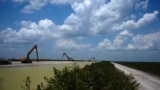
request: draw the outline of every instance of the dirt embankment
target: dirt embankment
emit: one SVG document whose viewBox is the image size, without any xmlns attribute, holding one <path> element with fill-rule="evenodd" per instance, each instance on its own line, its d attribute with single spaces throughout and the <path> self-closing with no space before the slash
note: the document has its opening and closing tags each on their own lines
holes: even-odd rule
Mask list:
<svg viewBox="0 0 160 90">
<path fill-rule="evenodd" d="M 135 80 L 137 80 L 137 81 L 140 85 L 139 86 L 139 90 L 160 90 L 160 78 L 156 76 L 143 72 L 135 69 L 124 66 L 116 63 L 113 63 L 116 68 L 120 70 L 129 75 L 130 74 L 134 76 Z"/>
</svg>

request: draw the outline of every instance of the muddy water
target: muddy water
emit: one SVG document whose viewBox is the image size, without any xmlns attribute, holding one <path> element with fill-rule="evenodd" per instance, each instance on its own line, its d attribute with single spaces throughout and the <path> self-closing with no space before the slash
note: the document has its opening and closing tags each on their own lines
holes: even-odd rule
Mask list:
<svg viewBox="0 0 160 90">
<path fill-rule="evenodd" d="M 45 83 L 45 82 L 43 78 L 44 76 L 48 77 L 52 77 L 53 75 L 53 67 L 56 67 L 57 69 L 61 69 L 66 66 L 71 66 L 74 64 L 72 63 L 61 63 L 57 64 L 57 63 L 55 64 L 44 65 L 40 64 L 42 65 L 26 66 L 16 67 L 4 68 L 0 68 L 0 90 L 22 90 L 21 85 L 24 85 L 23 81 L 27 76 L 31 76 L 30 77 L 32 81 L 31 82 L 31 90 L 35 90 L 37 86 L 37 84 L 41 83 L 41 82 Z M 78 62 L 77 64 L 81 67 L 85 66 L 85 65 L 90 63 L 85 62 Z"/>
</svg>

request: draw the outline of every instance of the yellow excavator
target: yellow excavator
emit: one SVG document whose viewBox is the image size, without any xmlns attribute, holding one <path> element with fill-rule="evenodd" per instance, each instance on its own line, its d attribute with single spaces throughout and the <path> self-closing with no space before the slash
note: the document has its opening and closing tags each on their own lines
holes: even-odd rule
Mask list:
<svg viewBox="0 0 160 90">
<path fill-rule="evenodd" d="M 70 57 L 65 53 L 63 53 L 62 58 L 63 61 L 64 55 L 68 60 L 69 61 L 74 61 L 74 59 Z"/>
<path fill-rule="evenodd" d="M 37 62 L 38 60 L 39 62 L 38 54 L 37 45 L 35 44 L 29 52 L 28 52 L 26 57 L 25 58 L 21 58 L 21 63 L 31 63 L 33 62 L 29 59 L 31 58 L 29 57 L 33 50 L 36 49 Z"/>
</svg>

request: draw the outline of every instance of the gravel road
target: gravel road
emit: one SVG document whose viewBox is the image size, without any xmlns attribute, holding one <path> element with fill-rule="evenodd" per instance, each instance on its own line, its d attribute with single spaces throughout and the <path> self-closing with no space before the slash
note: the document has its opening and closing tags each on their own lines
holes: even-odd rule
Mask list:
<svg viewBox="0 0 160 90">
<path fill-rule="evenodd" d="M 140 85 L 139 86 L 139 90 L 160 90 L 160 77 L 155 76 L 144 72 L 142 71 L 141 71 L 128 67 L 115 63 L 113 63 L 116 68 L 124 72 L 124 73 L 129 75 L 130 74 L 134 76 L 135 80 L 137 80 L 137 81 Z"/>
</svg>

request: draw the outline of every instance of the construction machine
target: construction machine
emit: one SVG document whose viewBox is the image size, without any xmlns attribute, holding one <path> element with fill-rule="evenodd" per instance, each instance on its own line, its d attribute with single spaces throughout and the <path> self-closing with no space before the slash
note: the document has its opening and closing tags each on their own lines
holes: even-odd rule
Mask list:
<svg viewBox="0 0 160 90">
<path fill-rule="evenodd" d="M 88 61 L 90 62 L 93 61 L 91 62 L 95 61 L 95 57 L 90 58 Z"/>
<path fill-rule="evenodd" d="M 63 53 L 62 58 L 63 61 L 64 55 L 68 60 L 69 61 L 74 61 L 74 59 L 70 57 L 65 53 Z"/>
<path fill-rule="evenodd" d="M 35 44 L 29 52 L 28 52 L 26 57 L 25 58 L 21 58 L 21 63 L 31 63 L 33 62 L 29 59 L 31 58 L 29 57 L 33 50 L 36 49 L 37 62 L 38 60 L 39 62 L 38 54 L 37 45 Z"/>
<path fill-rule="evenodd" d="M 13 63 L 9 60 L 5 58 L 0 58 L 0 65 L 8 65 Z"/>
</svg>

